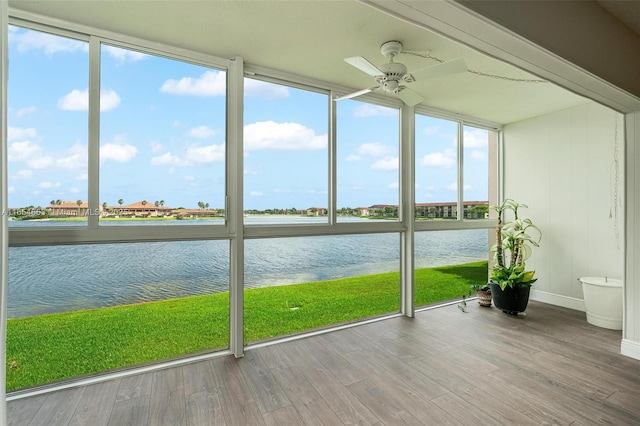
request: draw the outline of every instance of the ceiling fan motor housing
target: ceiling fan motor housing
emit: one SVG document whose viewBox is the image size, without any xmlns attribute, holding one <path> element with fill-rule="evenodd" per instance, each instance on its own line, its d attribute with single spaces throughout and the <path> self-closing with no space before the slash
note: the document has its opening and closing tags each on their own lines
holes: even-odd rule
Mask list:
<svg viewBox="0 0 640 426">
<path fill-rule="evenodd" d="M 407 69 L 405 65 L 401 63 L 394 62 L 390 62 L 379 67 L 380 71 L 384 73 L 385 80 L 394 80 L 398 81 L 402 79 L 403 76 L 407 73 Z"/>
</svg>

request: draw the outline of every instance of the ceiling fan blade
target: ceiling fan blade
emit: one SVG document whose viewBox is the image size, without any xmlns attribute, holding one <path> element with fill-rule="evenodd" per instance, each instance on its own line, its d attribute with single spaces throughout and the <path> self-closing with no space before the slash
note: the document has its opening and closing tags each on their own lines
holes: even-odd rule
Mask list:
<svg viewBox="0 0 640 426">
<path fill-rule="evenodd" d="M 406 104 L 409 106 L 414 106 L 423 101 L 425 99 L 421 95 L 414 91 L 404 86 L 400 86 L 403 87 L 397 93 L 398 97 Z"/>
<path fill-rule="evenodd" d="M 364 72 L 374 77 L 383 75 L 385 74 L 381 71 L 374 65 L 366 59 L 362 57 L 349 57 L 344 59 L 344 61 Z"/>
<path fill-rule="evenodd" d="M 451 74 L 467 71 L 466 63 L 462 58 L 453 60 L 423 68 L 406 75 L 405 77 L 405 81 L 410 82 L 440 77 Z"/>
<path fill-rule="evenodd" d="M 338 101 L 349 99 L 377 90 L 381 87 L 378 86 L 373 86 L 373 87 L 365 89 L 349 94 L 343 96 L 337 97 L 333 100 Z"/>
</svg>

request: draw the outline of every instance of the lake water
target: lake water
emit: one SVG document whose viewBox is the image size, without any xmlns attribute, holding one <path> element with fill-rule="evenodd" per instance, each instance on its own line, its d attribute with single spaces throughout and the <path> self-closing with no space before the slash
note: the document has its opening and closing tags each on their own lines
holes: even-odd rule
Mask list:
<svg viewBox="0 0 640 426">
<path fill-rule="evenodd" d="M 112 306 L 229 290 L 229 241 L 196 241 L 192 242 L 168 242 L 9 248 L 9 271 L 8 318 L 14 318 L 56 312 Z M 399 234 L 383 234 L 284 238 L 245 241 L 245 287 L 249 288 L 323 280 L 399 270 Z M 416 235 L 416 263 L 417 268 L 458 264 L 487 259 L 488 230 L 454 231 L 423 232 Z M 68 226 L 71 222 L 14 222 L 9 226 Z M 290 223 L 293 218 L 248 217 L 246 223 L 273 223 L 284 220 Z M 122 222 L 104 222 L 108 225 L 142 225 L 140 221 Z M 152 225 L 177 225 L 179 221 L 161 222 L 153 221 Z M 295 220 L 309 222 L 306 217 Z M 187 221 L 187 226 L 197 221 Z"/>
</svg>

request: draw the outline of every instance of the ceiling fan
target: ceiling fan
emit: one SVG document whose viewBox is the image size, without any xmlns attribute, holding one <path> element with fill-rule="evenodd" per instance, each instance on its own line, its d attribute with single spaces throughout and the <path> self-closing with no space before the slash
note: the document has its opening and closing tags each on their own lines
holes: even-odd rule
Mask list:
<svg viewBox="0 0 640 426">
<path fill-rule="evenodd" d="M 457 59 L 426 67 L 408 74 L 406 65 L 394 61 L 394 57 L 402 51 L 403 47 L 402 43 L 398 41 L 389 41 L 382 44 L 380 48 L 382 55 L 386 57 L 389 62 L 377 67 L 363 57 L 350 57 L 343 59 L 349 64 L 374 77 L 377 85 L 372 87 L 334 98 L 338 101 L 352 98 L 381 89 L 387 92 L 394 93 L 407 105 L 414 106 L 424 100 L 422 96 L 401 83 L 410 83 L 417 81 L 429 79 L 466 71 L 467 67 L 463 59 Z"/>
</svg>

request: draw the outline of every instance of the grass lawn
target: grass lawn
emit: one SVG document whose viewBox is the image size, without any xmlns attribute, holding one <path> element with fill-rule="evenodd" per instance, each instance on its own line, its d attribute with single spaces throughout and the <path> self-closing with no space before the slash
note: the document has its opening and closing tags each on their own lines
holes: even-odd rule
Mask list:
<svg viewBox="0 0 640 426">
<path fill-rule="evenodd" d="M 6 361 L 7 391 L 14 390 L 85 375 L 200 352 L 228 348 L 229 322 L 229 297 L 228 292 L 154 302 L 82 311 L 42 315 L 8 320 Z M 251 342 L 399 311 L 399 273 L 386 273 L 326 281 L 245 290 L 245 342 Z M 415 298 L 417 306 L 458 298 L 467 293 L 471 283 L 487 281 L 487 261 L 462 265 L 422 269 L 416 270 Z"/>
</svg>

